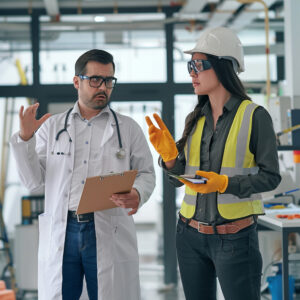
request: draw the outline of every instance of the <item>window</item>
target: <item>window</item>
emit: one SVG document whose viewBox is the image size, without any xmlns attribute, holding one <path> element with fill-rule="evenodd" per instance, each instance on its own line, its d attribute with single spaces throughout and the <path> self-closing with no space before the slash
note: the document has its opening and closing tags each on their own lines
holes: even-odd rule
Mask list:
<svg viewBox="0 0 300 300">
<path fill-rule="evenodd" d="M 94 21 L 95 16 L 84 16 L 62 16 L 60 24 L 51 23 L 47 17 L 41 17 L 41 43 L 40 47 L 41 81 L 42 84 L 67 83 L 71 83 L 74 75 L 74 66 L 78 57 L 86 51 L 97 48 L 105 50 L 113 54 L 116 67 L 116 73 L 115 75 L 118 79 L 118 83 L 133 82 L 166 82 L 166 63 L 165 36 L 163 27 L 163 23 L 157 22 L 154 28 L 148 29 L 146 25 L 141 27 L 145 29 L 131 29 L 132 24 L 124 22 L 123 28 L 114 24 L 111 20 L 110 23 L 98 23 Z M 112 15 L 107 15 L 102 18 L 112 18 Z M 162 14 L 161 18 L 165 16 Z"/>
<path fill-rule="evenodd" d="M 0 85 L 17 85 L 21 83 L 21 77 L 16 64 L 18 64 L 25 75 L 27 81 L 22 84 L 32 84 L 32 59 L 31 46 L 30 23 L 30 17 L 0 17 L 1 28 L 0 35 L 0 68 L 5 71 L 0 73 Z"/>
</svg>

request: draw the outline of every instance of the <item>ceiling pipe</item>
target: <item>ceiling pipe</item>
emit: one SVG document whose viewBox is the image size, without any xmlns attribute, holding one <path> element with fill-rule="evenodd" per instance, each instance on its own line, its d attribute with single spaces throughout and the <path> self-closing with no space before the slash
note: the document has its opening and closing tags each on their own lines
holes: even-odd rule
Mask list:
<svg viewBox="0 0 300 300">
<path fill-rule="evenodd" d="M 56 0 L 44 0 L 44 4 L 46 9 L 47 14 L 51 17 L 52 21 L 57 21 L 57 23 L 60 19 L 60 14 L 59 10 L 58 1 Z"/>
<path fill-rule="evenodd" d="M 270 60 L 269 56 L 270 52 L 269 39 L 269 24 L 268 7 L 264 1 L 262 0 L 237 0 L 238 2 L 246 4 L 251 3 L 258 2 L 262 4 L 264 8 L 265 18 L 264 17 L 265 27 L 265 35 L 266 43 L 265 47 L 266 61 L 266 101 L 267 107 L 269 107 L 269 103 L 271 91 L 270 69 Z"/>
</svg>

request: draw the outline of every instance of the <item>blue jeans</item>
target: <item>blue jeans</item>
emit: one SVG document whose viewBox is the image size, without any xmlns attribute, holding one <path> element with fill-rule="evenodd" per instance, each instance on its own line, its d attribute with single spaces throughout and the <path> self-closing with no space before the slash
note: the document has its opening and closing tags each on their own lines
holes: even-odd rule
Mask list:
<svg viewBox="0 0 300 300">
<path fill-rule="evenodd" d="M 87 285 L 87 289 L 90 300 L 97 300 L 98 287 L 97 286 L 97 266 L 96 243 L 95 228 L 94 221 L 90 221 L 85 223 L 78 223 L 76 219 L 68 218 L 65 241 L 63 261 L 63 271 L 62 294 L 63 300 L 78 300 L 81 296 L 83 284 L 83 279 L 84 275 Z"/>
<path fill-rule="evenodd" d="M 218 277 L 223 294 L 226 300 L 260 300 L 260 289 L 262 265 L 262 259 L 259 251 L 258 240 L 256 229 L 256 223 L 234 234 L 204 234 L 199 232 L 179 219 L 177 227 L 176 246 L 181 278 L 183 285 L 186 300 L 216 300 L 216 277 Z"/>
</svg>

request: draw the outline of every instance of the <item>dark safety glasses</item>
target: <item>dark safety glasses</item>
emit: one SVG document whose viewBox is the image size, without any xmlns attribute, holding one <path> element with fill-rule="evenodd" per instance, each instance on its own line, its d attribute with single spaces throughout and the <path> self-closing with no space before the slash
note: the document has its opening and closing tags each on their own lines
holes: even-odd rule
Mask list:
<svg viewBox="0 0 300 300">
<path fill-rule="evenodd" d="M 113 77 L 92 76 L 88 77 L 90 76 L 83 75 L 79 74 L 81 75 L 78 75 L 82 80 L 87 79 L 85 80 L 89 80 L 89 85 L 94 88 L 96 88 L 100 87 L 103 83 L 104 81 L 106 88 L 111 89 L 115 87 L 117 80 L 117 78 Z"/>
<path fill-rule="evenodd" d="M 211 63 L 207 60 L 195 59 L 197 60 L 192 60 L 187 62 L 187 65 L 189 74 L 193 71 L 197 74 L 204 71 L 212 68 Z"/>
</svg>

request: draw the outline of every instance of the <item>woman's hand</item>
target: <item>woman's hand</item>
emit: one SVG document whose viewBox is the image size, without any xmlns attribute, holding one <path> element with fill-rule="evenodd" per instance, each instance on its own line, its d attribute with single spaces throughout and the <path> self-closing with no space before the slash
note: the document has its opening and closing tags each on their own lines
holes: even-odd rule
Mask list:
<svg viewBox="0 0 300 300">
<path fill-rule="evenodd" d="M 207 179 L 207 180 L 206 184 L 195 184 L 190 182 L 186 180 L 180 180 L 180 181 L 193 190 L 199 193 L 205 194 L 215 192 L 224 193 L 227 188 L 228 184 L 228 176 L 226 175 L 220 175 L 214 172 L 196 171 L 196 175 L 202 176 L 203 177 Z"/>
<path fill-rule="evenodd" d="M 157 123 L 159 127 L 159 128 L 156 127 L 148 116 L 145 117 L 147 124 L 149 127 L 148 132 L 150 141 L 156 150 L 161 156 L 164 162 L 168 162 L 173 160 L 177 157 L 178 153 L 177 147 L 175 142 L 168 129 L 164 123 L 158 115 L 158 114 L 154 113 L 153 116 Z"/>
</svg>

